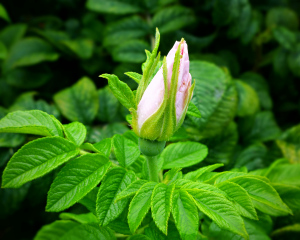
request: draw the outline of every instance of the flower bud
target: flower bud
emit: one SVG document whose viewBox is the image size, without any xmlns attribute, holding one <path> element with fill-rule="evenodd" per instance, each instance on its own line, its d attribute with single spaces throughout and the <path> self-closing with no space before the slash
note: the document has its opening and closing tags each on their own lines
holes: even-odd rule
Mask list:
<svg viewBox="0 0 300 240">
<path fill-rule="evenodd" d="M 139 137 L 151 140 L 165 141 L 168 140 L 181 125 L 185 117 L 189 103 L 191 99 L 194 85 L 191 84 L 192 78 L 189 72 L 189 63 L 188 48 L 185 41 L 181 39 L 181 43 L 176 41 L 173 47 L 168 54 L 164 61 L 163 65 L 156 74 L 144 92 L 138 104 L 136 115 L 133 115 L 133 129 Z"/>
</svg>

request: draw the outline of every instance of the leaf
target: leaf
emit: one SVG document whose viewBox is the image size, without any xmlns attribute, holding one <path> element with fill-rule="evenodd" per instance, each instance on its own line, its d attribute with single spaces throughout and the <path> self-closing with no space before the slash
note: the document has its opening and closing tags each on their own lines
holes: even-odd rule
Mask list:
<svg viewBox="0 0 300 240">
<path fill-rule="evenodd" d="M 94 223 L 95 224 L 82 224 L 75 228 L 74 228 L 61 238 L 61 240 L 80 240 L 84 239 L 95 240 L 100 240 L 98 239 L 105 240 L 116 240 L 116 238 L 113 232 L 113 231 L 106 227 L 99 227 L 99 225 Z"/>
<path fill-rule="evenodd" d="M 27 29 L 27 25 L 26 24 L 22 24 L 18 23 L 20 24 L 15 24 L 9 25 L 3 29 L 0 33 L 0 40 L 6 47 L 8 49 L 24 36 L 25 33 Z"/>
<path fill-rule="evenodd" d="M 120 105 L 118 100 L 113 94 L 109 88 L 108 86 L 106 87 L 98 90 L 99 107 L 97 117 L 100 121 L 105 122 L 111 122 L 115 121 Z"/>
<path fill-rule="evenodd" d="M 283 7 L 272 7 L 267 13 L 266 20 L 266 24 L 267 28 L 271 28 L 275 26 L 281 26 L 291 30 L 297 30 L 299 25 L 298 17 L 296 13 L 292 9 Z"/>
<path fill-rule="evenodd" d="M 132 141 L 122 136 L 123 135 L 116 134 L 112 139 L 114 151 L 115 154 L 117 159 L 121 166 L 126 168 L 130 166 L 133 162 L 137 160 L 137 159 L 140 155 L 140 151 L 138 145 Z"/>
<path fill-rule="evenodd" d="M 199 110 L 194 103 L 190 102 L 189 106 L 188 107 L 187 113 L 185 113 L 191 116 L 198 117 L 196 118 L 201 118 L 201 114 Z"/>
<path fill-rule="evenodd" d="M 68 120 L 73 121 L 78 121 L 84 124 L 89 124 L 93 121 L 96 116 L 98 109 L 99 105 L 98 100 L 98 96 L 95 84 L 87 77 L 83 77 L 76 83 L 74 85 L 59 92 L 54 95 L 54 100 L 58 107 L 62 113 Z"/>
<path fill-rule="evenodd" d="M 196 164 L 200 162 L 207 156 L 208 150 L 206 146 L 202 144 L 194 142 L 181 142 L 177 143 L 174 143 L 167 146 L 162 153 L 161 156 L 164 160 L 163 167 L 163 169 L 167 169 L 175 167 L 187 167 Z"/>
<path fill-rule="evenodd" d="M 289 54 L 288 57 L 288 66 L 289 68 L 295 76 L 299 77 L 300 75 L 299 67 L 300 65 L 300 44 L 298 43 Z"/>
<path fill-rule="evenodd" d="M 59 136 L 63 137 L 63 132 L 61 123 L 58 120 L 44 112 L 37 110 L 32 110 L 30 111 L 18 111 L 10 113 L 0 120 L 0 132 L 21 133 L 25 133 L 46 136 Z"/>
<path fill-rule="evenodd" d="M 125 72 L 127 73 L 123 73 L 128 76 L 132 79 L 137 83 L 139 84 L 142 78 L 142 75 L 138 73 L 132 72 Z"/>
<path fill-rule="evenodd" d="M 180 172 L 181 168 L 174 168 L 165 173 L 163 179 L 163 183 L 167 184 L 168 185 L 169 185 L 174 182 L 178 179 L 181 179 L 182 178 L 182 174 L 181 170 Z"/>
<path fill-rule="evenodd" d="M 283 203 L 275 189 L 269 184 L 259 179 L 251 177 L 240 176 L 240 177 L 231 178 L 228 181 L 235 183 L 239 185 L 246 190 L 251 198 L 254 205 L 257 209 L 272 216 L 278 216 L 290 214 L 292 213 L 290 209 Z"/>
<path fill-rule="evenodd" d="M 142 37 L 146 35 L 149 31 L 149 27 L 145 20 L 139 16 L 130 16 L 132 17 L 123 18 L 120 20 L 107 25 L 106 28 L 106 32 L 104 40 L 104 45 L 107 46 L 117 45 L 120 44 L 120 40 L 121 38 L 123 42 L 133 39 L 137 39 Z"/>
<path fill-rule="evenodd" d="M 234 118 L 237 106 L 237 93 L 235 87 L 230 80 L 230 77 L 220 68 L 210 63 L 198 61 L 190 61 L 190 72 L 196 83 L 194 91 L 194 95 L 191 102 L 194 103 L 201 113 L 202 118 L 197 118 L 189 116 L 187 120 L 185 121 L 187 125 L 186 127 L 188 132 L 198 139 L 210 137 L 214 136 L 221 132 L 232 120 Z M 189 129 L 190 126 L 194 129 Z"/>
<path fill-rule="evenodd" d="M 147 183 L 147 180 L 140 179 L 132 183 L 125 189 L 117 195 L 116 200 L 117 201 L 121 200 L 122 199 L 130 197 L 136 194 L 137 191 L 146 183 Z"/>
<path fill-rule="evenodd" d="M 1 42 L 0 43 L 0 60 L 4 60 L 6 58 L 7 54 L 7 50 L 5 45 Z"/>
<path fill-rule="evenodd" d="M 179 232 L 182 239 L 185 240 L 193 240 L 197 239 L 197 237 L 199 226 L 199 216 L 198 212 L 197 207 L 194 202 L 186 191 L 180 190 L 174 192 L 172 208 L 172 214 L 174 218 L 176 226 Z"/>
<path fill-rule="evenodd" d="M 40 110 L 54 116 L 54 117 L 58 118 L 60 117 L 60 113 L 59 113 L 57 108 L 53 105 L 48 104 L 46 101 L 39 99 L 40 100 L 35 100 L 34 98 L 37 94 L 37 92 L 25 92 L 17 97 L 17 98 L 11 106 L 10 105 L 9 111 L 11 112 L 20 110 L 24 111 L 29 110 Z"/>
<path fill-rule="evenodd" d="M 62 220 L 58 220 L 48 225 L 45 225 L 39 230 L 34 238 L 34 240 L 59 240 L 61 239 L 71 231 L 74 229 L 79 227 L 80 225 L 81 224 L 71 221 Z"/>
<path fill-rule="evenodd" d="M 21 186 L 25 183 L 32 180 L 42 176 L 51 171 L 70 159 L 76 156 L 80 152 L 76 147 L 76 145 L 69 141 L 60 137 L 47 137 L 45 138 L 41 138 L 30 142 L 25 145 L 14 154 L 4 171 L 2 178 L 2 187 L 9 188 L 16 188 Z"/>
<path fill-rule="evenodd" d="M 174 184 L 168 185 L 167 185 L 163 183 L 158 183 L 153 190 L 153 193 L 151 199 L 151 210 L 154 221 L 158 228 L 166 235 L 167 235 L 168 223 L 172 207 L 172 199 L 175 186 Z"/>
<path fill-rule="evenodd" d="M 25 89 L 31 89 L 39 87 L 43 85 L 47 82 L 53 77 L 53 73 L 49 67 L 50 66 L 48 66 L 44 64 L 40 64 L 36 65 L 32 65 L 34 66 L 16 68 L 6 73 L 5 77 L 6 82 L 10 85 L 18 88 Z"/>
<path fill-rule="evenodd" d="M 280 164 L 276 166 L 275 166 L 267 173 L 266 177 L 268 177 L 272 183 L 276 183 L 283 184 L 292 185 L 300 187 L 300 176 L 299 178 L 300 165 L 298 164 Z"/>
<path fill-rule="evenodd" d="M 231 122 L 228 126 L 224 128 L 222 132 L 217 135 L 201 141 L 201 142 L 207 146 L 208 150 L 208 154 L 205 160 L 206 162 L 211 163 L 222 162 L 220 163 L 229 164 L 232 160 L 232 159 L 236 145 L 238 141 L 238 135 L 237 126 L 235 122 Z"/>
<path fill-rule="evenodd" d="M 88 223 L 97 223 L 97 219 L 93 213 L 89 212 L 90 213 L 78 214 L 64 212 L 59 215 L 59 218 L 65 220 L 73 220 L 79 223 L 85 224 Z"/>
<path fill-rule="evenodd" d="M 294 223 L 296 224 L 285 226 L 286 227 L 282 227 L 273 231 L 271 235 L 271 236 L 276 238 L 276 237 L 278 238 L 279 236 L 284 237 L 286 233 L 287 235 L 289 232 L 290 236 L 292 233 L 295 238 L 297 234 L 297 237 L 300 231 L 300 224 L 298 223 Z"/>
<path fill-rule="evenodd" d="M 128 240 L 152 240 L 150 238 L 145 235 L 139 234 L 135 234 L 137 235 L 133 235 L 128 238 Z"/>
<path fill-rule="evenodd" d="M 142 40 L 129 40 L 115 47 L 112 52 L 112 56 L 115 61 L 120 62 L 136 63 L 140 63 L 144 62 L 146 58 L 145 55 L 145 49 L 149 50 L 150 48 L 149 44 L 146 42 Z"/>
<path fill-rule="evenodd" d="M 292 50 L 296 45 L 297 41 L 297 36 L 295 33 L 284 27 L 279 26 L 273 29 L 273 35 L 276 41 L 283 47 L 288 50 Z"/>
<path fill-rule="evenodd" d="M 81 123 L 78 122 L 74 122 L 66 125 L 64 125 L 64 132 L 67 138 L 78 146 L 80 146 L 84 141 L 86 137 L 87 131 L 85 126 Z"/>
<path fill-rule="evenodd" d="M 258 220 L 257 214 L 255 210 L 254 206 L 249 195 L 248 195 L 247 191 L 237 184 L 228 181 L 224 181 L 224 182 L 217 184 L 216 187 L 223 191 L 229 196 L 240 215 L 251 219 Z"/>
<path fill-rule="evenodd" d="M 243 137 L 244 141 L 248 143 L 274 140 L 274 139 L 278 138 L 281 132 L 281 131 L 276 122 L 273 113 L 269 111 L 263 111 L 256 114 L 256 115 L 249 118 L 240 119 L 238 123 L 240 134 Z"/>
<path fill-rule="evenodd" d="M 123 82 L 119 80 L 117 76 L 109 74 L 103 74 L 99 76 L 108 79 L 108 83 L 111 90 L 115 96 L 120 102 L 122 105 L 128 109 L 132 109 L 130 108 L 136 109 L 136 103 L 135 98 L 133 93 L 126 83 Z"/>
<path fill-rule="evenodd" d="M 234 168 L 239 168 L 245 166 L 250 171 L 255 169 L 259 166 L 263 167 L 264 165 L 264 159 L 267 154 L 267 149 L 265 145 L 261 143 L 255 143 L 243 149 L 237 156 L 237 157 L 234 162 L 235 162 Z"/>
<path fill-rule="evenodd" d="M 73 205 L 81 199 L 93 189 L 97 186 L 104 176 L 111 165 L 111 162 L 105 157 L 101 155 L 97 154 L 86 154 L 77 158 L 66 165 L 59 173 L 52 184 L 50 189 L 48 193 L 46 211 L 54 212 L 58 212 L 66 209 Z"/>
<path fill-rule="evenodd" d="M 5 20 L 10 23 L 11 21 L 9 16 L 6 10 L 2 4 L 0 4 L 0 18 L 4 19 Z"/>
<path fill-rule="evenodd" d="M 153 190 L 157 184 L 158 183 L 152 182 L 148 182 L 143 185 L 139 190 L 130 203 L 129 208 L 128 217 L 128 221 L 131 232 L 134 233 L 137 229 L 141 223 L 145 216 L 149 210 L 151 205 L 151 198 Z"/>
<path fill-rule="evenodd" d="M 287 205 L 291 210 L 296 211 L 300 209 L 300 204 L 299 200 L 300 196 L 300 188 L 295 186 L 275 183 L 271 185 L 276 189 L 276 190 L 285 204 L 287 204 Z"/>
<path fill-rule="evenodd" d="M 141 9 L 136 5 L 132 4 L 132 1 L 116 0 L 112 0 L 108 1 L 104 0 L 88 0 L 86 4 L 86 7 L 91 10 L 94 11 L 102 13 L 117 14 L 127 14 L 140 12 Z"/>
<path fill-rule="evenodd" d="M 210 218 L 221 228 L 231 231 L 242 236 L 247 239 L 248 234 L 247 233 L 242 219 L 235 209 L 231 202 L 226 199 L 223 195 L 210 191 L 203 190 L 197 189 L 189 189 L 187 191 L 190 196 L 193 197 L 196 204 L 200 211 L 207 215 Z"/>
<path fill-rule="evenodd" d="M 283 156 L 287 159 L 292 163 L 299 163 L 300 161 L 300 141 L 299 143 L 300 137 L 300 124 L 297 125 L 285 131 L 282 135 L 279 140 L 275 141 L 283 154 Z"/>
<path fill-rule="evenodd" d="M 257 94 L 253 88 L 246 83 L 243 82 L 238 80 L 235 80 L 235 84 L 237 89 L 238 95 L 238 104 L 237 115 L 241 117 L 247 116 L 248 115 L 252 115 L 258 111 L 260 107 L 259 103 L 259 99 Z"/>
<path fill-rule="evenodd" d="M 66 47 L 75 55 L 82 59 L 88 59 L 92 57 L 94 49 L 94 43 L 91 39 L 87 39 L 81 38 L 83 39 L 78 38 L 80 39 L 64 40 L 59 41 L 59 43 Z"/>
<path fill-rule="evenodd" d="M 96 202 L 98 190 L 98 187 L 95 188 L 79 201 L 79 203 L 86 207 L 86 208 L 96 216 Z"/>
<path fill-rule="evenodd" d="M 128 199 L 124 199 L 117 202 L 115 202 L 116 196 L 125 189 L 129 185 L 137 179 L 134 173 L 130 171 L 128 172 L 122 168 L 113 168 L 107 173 L 105 178 L 100 187 L 97 198 L 96 207 L 97 216 L 99 221 L 100 225 L 104 226 L 111 222 L 119 216 L 125 208 L 128 202 Z"/>
<path fill-rule="evenodd" d="M 55 61 L 59 58 L 59 54 L 55 52 L 51 45 L 41 39 L 34 37 L 25 38 L 17 42 L 12 46 L 4 63 L 3 64 L 3 68 L 5 72 L 7 72 L 12 69 L 18 67 L 34 65 L 46 61 Z"/>
<path fill-rule="evenodd" d="M 0 147 L 16 147 L 20 145 L 25 142 L 26 137 L 25 135 L 12 133 L 0 133 Z"/>
<path fill-rule="evenodd" d="M 189 25 L 195 21 L 195 17 L 191 9 L 185 7 L 179 6 L 172 6 L 170 7 L 164 8 L 157 12 L 154 16 L 152 20 L 152 26 L 153 26 L 159 29 L 160 33 L 162 34 L 175 31 Z"/>
<path fill-rule="evenodd" d="M 203 167 L 195 171 L 192 171 L 188 173 L 185 176 L 184 174 L 184 179 L 196 181 L 200 176 L 201 178 L 201 175 L 207 172 L 210 172 L 220 167 L 224 166 L 224 164 L 222 163 L 217 163 L 219 164 L 208 165 L 210 166 Z"/>
<path fill-rule="evenodd" d="M 212 14 L 213 18 L 213 23 L 218 26 L 223 26 L 229 24 L 234 18 L 238 17 L 239 13 L 238 9 L 239 11 L 238 5 L 239 1 L 237 0 L 231 0 L 227 1 L 221 0 L 216 0 L 214 4 L 213 5 L 213 10 Z"/>
</svg>

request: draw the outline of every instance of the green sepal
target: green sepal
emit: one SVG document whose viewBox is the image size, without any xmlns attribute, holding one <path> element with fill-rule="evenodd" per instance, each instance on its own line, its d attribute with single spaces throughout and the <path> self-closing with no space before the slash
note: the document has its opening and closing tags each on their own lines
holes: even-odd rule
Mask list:
<svg viewBox="0 0 300 240">
<path fill-rule="evenodd" d="M 158 62 L 155 64 L 157 65 L 159 61 L 155 61 L 156 59 L 156 55 L 158 50 L 160 39 L 160 34 L 157 28 L 156 29 L 155 42 L 155 46 L 149 59 L 149 53 L 148 55 L 146 51 L 147 56 L 147 60 L 144 64 L 143 69 L 143 75 L 139 85 L 138 90 L 137 88 L 136 102 L 139 103 L 141 99 L 143 94 L 147 87 L 151 76 L 151 72 L 153 73 L 154 69 L 155 71 L 156 66 L 152 66 L 154 65 L 154 62 Z"/>
</svg>

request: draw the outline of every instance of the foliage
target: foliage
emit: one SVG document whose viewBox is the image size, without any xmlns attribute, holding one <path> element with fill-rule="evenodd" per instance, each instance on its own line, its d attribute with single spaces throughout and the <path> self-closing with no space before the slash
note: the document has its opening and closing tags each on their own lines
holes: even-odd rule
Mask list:
<svg viewBox="0 0 300 240">
<path fill-rule="evenodd" d="M 169 239 L 195 240 L 200 239 L 299 239 L 300 177 L 300 34 L 299 30 L 300 4 L 296 1 L 270 0 L 263 1 L 237 0 L 189 1 L 173 0 L 83 0 L 27 1 L 3 0 L 0 4 L 0 165 L 1 174 L 0 209 L 1 229 L 4 239 L 126 239 L 130 240 Z M 162 64 L 162 60 L 175 40 L 186 39 L 190 55 L 190 71 L 195 83 L 194 93 L 183 125 L 171 138 L 158 158 L 159 182 L 150 182 L 145 156 L 140 152 L 138 138 L 130 128 L 132 119 L 129 113 L 136 109 L 141 90 L 136 91 L 138 83 L 144 89 Z M 160 33 L 160 47 L 155 39 L 156 27 Z"/>
</svg>

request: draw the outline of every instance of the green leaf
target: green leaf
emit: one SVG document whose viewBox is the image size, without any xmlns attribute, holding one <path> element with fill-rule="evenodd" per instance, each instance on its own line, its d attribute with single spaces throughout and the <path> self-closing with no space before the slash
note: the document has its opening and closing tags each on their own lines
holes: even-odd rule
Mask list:
<svg viewBox="0 0 300 240">
<path fill-rule="evenodd" d="M 125 72 L 127 73 L 123 73 L 133 79 L 135 82 L 139 84 L 142 78 L 142 75 L 138 73 L 134 72 Z"/>
<path fill-rule="evenodd" d="M 125 189 L 117 195 L 116 200 L 117 201 L 121 200 L 122 199 L 130 197 L 136 194 L 137 191 L 146 183 L 147 183 L 147 180 L 140 179 L 132 183 Z"/>
<path fill-rule="evenodd" d="M 37 92 L 26 92 L 22 94 L 18 96 L 18 97 L 10 107 L 9 110 L 11 112 L 20 110 L 24 111 L 29 110 L 40 110 L 49 114 L 50 115 L 55 115 L 53 116 L 57 118 L 60 117 L 60 113 L 59 113 L 57 108 L 53 105 L 48 104 L 46 101 L 39 99 L 40 100 L 35 100 L 34 98 L 37 94 Z"/>
<path fill-rule="evenodd" d="M 194 91 L 194 95 L 191 102 L 194 103 L 201 113 L 202 118 L 197 118 L 189 116 L 186 121 L 187 125 L 187 131 L 197 139 L 211 137 L 221 132 L 231 121 L 234 118 L 237 106 L 237 93 L 235 87 L 230 80 L 230 77 L 220 68 L 210 63 L 198 61 L 190 61 L 190 72 L 196 82 Z"/>
<path fill-rule="evenodd" d="M 174 182 L 178 179 L 181 179 L 182 178 L 182 174 L 181 170 L 180 172 L 181 168 L 173 168 L 164 174 L 163 183 L 167 184 L 168 185 L 169 185 Z"/>
<path fill-rule="evenodd" d="M 284 27 L 280 27 L 280 26 L 273 29 L 273 35 L 276 41 L 283 47 L 288 50 L 292 50 L 296 45 L 297 41 L 297 36 L 295 33 Z"/>
<path fill-rule="evenodd" d="M 201 142 L 207 146 L 208 150 L 208 154 L 205 160 L 206 162 L 211 163 L 222 162 L 220 163 L 229 164 L 232 160 L 232 159 L 236 145 L 238 141 L 238 135 L 237 126 L 235 122 L 231 122 L 228 126 L 224 128 L 222 132 L 219 134 L 210 138 L 202 140 Z"/>
<path fill-rule="evenodd" d="M 0 4 L 0 18 L 4 19 L 5 20 L 10 23 L 11 21 L 9 16 L 6 10 L 2 4 Z"/>
<path fill-rule="evenodd" d="M 73 142 L 74 143 L 78 146 L 80 146 L 84 141 L 86 137 L 87 131 L 85 126 L 81 123 L 77 122 L 75 122 L 65 125 L 64 126 L 64 132 L 66 136 L 66 138 Z"/>
<path fill-rule="evenodd" d="M 97 143 L 93 144 L 89 143 L 85 143 L 80 147 L 82 148 L 86 150 L 87 150 L 102 154 L 108 158 L 111 152 L 112 147 L 112 143 L 111 138 L 106 138 Z"/>
<path fill-rule="evenodd" d="M 149 44 L 146 42 L 142 40 L 129 40 L 115 47 L 112 52 L 113 59 L 118 62 L 139 63 L 140 63 L 144 62 L 146 58 L 145 55 L 145 49 L 149 50 L 150 48 Z"/>
<path fill-rule="evenodd" d="M 141 223 L 145 216 L 149 210 L 151 205 L 151 197 L 153 190 L 157 184 L 158 183 L 152 182 L 148 182 L 143 185 L 139 190 L 132 200 L 129 206 L 128 219 L 129 226 L 132 233 L 134 233 L 137 229 Z"/>
<path fill-rule="evenodd" d="M 257 143 L 249 146 L 245 148 L 238 154 L 236 159 L 234 160 L 235 166 L 234 164 L 234 168 L 240 168 L 244 166 L 250 171 L 255 169 L 259 166 L 264 166 L 264 159 L 267 154 L 267 149 L 265 145 L 261 143 Z"/>
<path fill-rule="evenodd" d="M 73 40 L 61 40 L 59 43 L 68 48 L 68 50 L 69 50 L 77 56 L 82 59 L 88 59 L 92 57 L 94 49 L 94 42 L 90 39 L 75 39 Z"/>
<path fill-rule="evenodd" d="M 86 207 L 86 208 L 96 216 L 96 198 L 97 200 L 98 187 L 95 188 L 79 201 L 79 203 Z"/>
<path fill-rule="evenodd" d="M 274 166 L 274 168 L 270 169 L 271 170 L 267 173 L 266 177 L 268 177 L 272 183 L 276 183 L 283 184 L 292 185 L 300 187 L 300 176 L 299 178 L 300 165 L 298 164 L 279 164 L 278 166 Z"/>
<path fill-rule="evenodd" d="M 172 207 L 172 199 L 175 186 L 174 184 L 168 185 L 162 183 L 158 183 L 153 190 L 153 193 L 151 199 L 151 210 L 154 221 L 157 226 L 163 233 L 167 235 L 168 223 Z"/>
<path fill-rule="evenodd" d="M 85 124 L 89 124 L 93 121 L 96 116 L 98 109 L 98 96 L 95 84 L 87 77 L 83 77 L 76 83 L 72 86 L 59 92 L 54 95 L 54 100 L 58 107 L 62 113 L 68 120 L 73 121 L 78 121 Z"/>
<path fill-rule="evenodd" d="M 241 176 L 239 177 L 232 178 L 227 181 L 235 183 L 239 185 L 246 190 L 251 198 L 254 205 L 257 209 L 272 216 L 278 216 L 290 214 L 292 213 L 290 209 L 283 203 L 275 189 L 269 184 L 259 179 L 248 176 Z"/>
<path fill-rule="evenodd" d="M 145 235 L 139 234 L 135 234 L 137 235 L 133 235 L 128 238 L 128 240 L 152 240 L 150 238 Z"/>
<path fill-rule="evenodd" d="M 5 75 L 5 79 L 8 84 L 15 87 L 23 89 L 31 89 L 39 87 L 43 85 L 47 82 L 53 77 L 53 73 L 49 67 L 50 66 L 48 66 L 44 64 L 40 64 L 32 66 L 16 68 L 10 71 Z"/>
<path fill-rule="evenodd" d="M 288 57 L 288 65 L 293 74 L 298 77 L 300 76 L 300 72 L 299 68 L 300 64 L 300 43 L 298 43 L 289 54 Z"/>
<path fill-rule="evenodd" d="M 100 225 L 104 226 L 111 222 L 119 216 L 125 208 L 128 202 L 128 199 L 123 199 L 115 203 L 116 196 L 125 189 L 129 185 L 137 179 L 134 173 L 130 171 L 128 172 L 122 168 L 113 168 L 107 173 L 105 178 L 100 187 L 97 198 L 96 207 L 97 216 L 99 221 Z"/>
<path fill-rule="evenodd" d="M 238 77 L 244 82 L 251 86 L 256 92 L 258 96 L 260 103 L 261 107 L 267 110 L 273 109 L 272 108 L 272 101 L 271 97 L 269 93 L 269 87 L 267 81 L 260 75 L 256 73 L 252 72 L 247 72 Z"/>
<path fill-rule="evenodd" d="M 31 134 L 46 136 L 59 136 L 63 137 L 63 132 L 61 123 L 58 120 L 44 112 L 37 110 L 32 110 L 30 111 L 18 111 L 10 113 L 0 120 L 0 132 L 20 133 Z"/>
<path fill-rule="evenodd" d="M 253 204 L 250 197 L 247 192 L 247 191 L 237 184 L 227 181 L 222 182 L 216 185 L 219 189 L 226 193 L 227 195 L 233 203 L 240 215 L 251 219 L 258 220 L 258 218 Z"/>
<path fill-rule="evenodd" d="M 121 135 L 117 134 L 112 139 L 114 151 L 115 154 L 117 159 L 121 166 L 126 168 L 130 166 L 133 162 L 137 160 L 137 159 L 140 155 L 140 151 L 138 146 L 137 144 Z"/>
<path fill-rule="evenodd" d="M 65 235 L 63 237 L 61 240 L 80 240 L 84 239 L 95 240 L 116 240 L 116 238 L 113 232 L 113 231 L 106 227 L 99 227 L 99 225 L 94 223 L 95 224 L 84 224 L 77 226 L 79 227 L 74 228 Z"/>
<path fill-rule="evenodd" d="M 120 14 L 120 15 L 140 12 L 141 10 L 138 5 L 134 5 L 132 1 L 120 0 L 112 0 L 108 1 L 104 0 L 88 0 L 86 4 L 86 7 L 91 10 L 94 11 L 102 13 L 115 14 Z"/>
<path fill-rule="evenodd" d="M 201 118 L 201 114 L 199 110 L 194 103 L 190 102 L 189 107 L 188 105 L 188 109 L 186 114 L 192 116 L 199 118 Z"/>
<path fill-rule="evenodd" d="M 117 113 L 120 106 L 118 99 L 114 96 L 109 87 L 108 86 L 98 90 L 99 108 L 97 116 L 98 119 L 103 122 L 112 122 L 116 120 Z"/>
<path fill-rule="evenodd" d="M 228 24 L 235 18 L 239 15 L 238 6 L 239 1 L 237 0 L 216 0 L 213 5 L 213 10 L 212 14 L 213 18 L 213 23 L 218 26 L 223 26 Z"/>
<path fill-rule="evenodd" d="M 185 240 L 193 240 L 197 239 L 198 230 L 199 228 L 199 216 L 198 212 L 197 207 L 194 202 L 186 191 L 182 190 L 179 190 L 174 192 L 172 208 L 172 214 L 174 218 L 176 226 L 179 232 L 182 239 Z"/>
<path fill-rule="evenodd" d="M 58 240 L 62 239 L 74 229 L 79 227 L 80 225 L 81 224 L 71 221 L 62 220 L 58 220 L 48 225 L 45 225 L 39 230 L 34 238 L 34 240 Z"/>
<path fill-rule="evenodd" d="M 106 30 L 106 32 L 104 40 L 104 45 L 109 46 L 114 45 L 118 45 L 120 44 L 120 40 L 121 38 L 123 42 L 133 39 L 137 39 L 146 35 L 149 31 L 149 27 L 145 20 L 139 16 L 130 16 L 132 17 L 125 18 L 107 25 Z"/>
<path fill-rule="evenodd" d="M 1 42 L 0 43 L 0 60 L 4 60 L 6 58 L 7 54 L 7 50 L 5 45 Z"/>
<path fill-rule="evenodd" d="M 297 30 L 299 26 L 299 22 L 298 18 L 297 13 L 292 10 L 293 9 L 282 7 L 273 7 L 272 9 L 271 7 L 267 13 L 266 20 L 267 29 L 268 27 L 269 29 L 275 26 L 281 26 L 291 30 Z"/>
<path fill-rule="evenodd" d="M 181 142 L 177 143 L 174 143 L 167 146 L 162 153 L 161 156 L 164 160 L 163 167 L 163 169 L 167 169 L 175 167 L 187 167 L 196 164 L 200 162 L 207 156 L 208 150 L 206 146 L 202 144 L 194 142 Z"/>
<path fill-rule="evenodd" d="M 77 202 L 97 186 L 104 176 L 111 165 L 111 162 L 105 157 L 101 155 L 97 154 L 87 154 L 77 158 L 66 165 L 59 173 L 52 184 L 50 189 L 48 193 L 46 210 L 53 212 L 58 212 L 66 209 L 73 205 Z"/>
<path fill-rule="evenodd" d="M 287 205 L 291 210 L 296 211 L 300 209 L 300 201 L 299 203 L 300 195 L 300 188 L 295 186 L 275 183 L 271 185 L 276 189 L 284 203 L 287 204 Z"/>
<path fill-rule="evenodd" d="M 184 176 L 184 179 L 196 181 L 200 176 L 201 178 L 201 175 L 207 172 L 210 172 L 220 167 L 224 166 L 224 164 L 222 163 L 217 163 L 219 164 L 208 165 L 210 166 L 203 167 L 195 171 L 192 171 L 188 173 Z"/>
<path fill-rule="evenodd" d="M 123 82 L 119 80 L 117 76 L 109 74 L 103 74 L 99 76 L 108 79 L 108 83 L 111 90 L 115 96 L 120 102 L 122 105 L 128 109 L 132 109 L 131 108 L 135 109 L 137 108 L 134 94 L 133 93 L 126 83 Z"/>
<path fill-rule="evenodd" d="M 254 116 L 247 118 L 240 119 L 239 124 L 239 131 L 245 142 L 250 143 L 255 142 L 268 141 L 273 140 L 279 137 L 281 131 L 276 122 L 273 113 L 269 111 L 263 111 L 258 113 Z"/>
<path fill-rule="evenodd" d="M 63 220 L 73 220 L 79 223 L 85 224 L 88 223 L 97 223 L 97 219 L 95 215 L 92 213 L 91 212 L 82 214 L 77 214 L 64 212 L 59 215 L 59 218 Z"/>
<path fill-rule="evenodd" d="M 170 6 L 172 7 L 164 8 L 162 9 L 155 14 L 152 20 L 152 26 L 153 26 L 159 29 L 160 33 L 162 34 L 175 31 L 189 25 L 195 21 L 195 17 L 191 9 L 185 7 L 179 6 Z"/>
<path fill-rule="evenodd" d="M 26 137 L 25 135 L 12 133 L 0 133 L 0 147 L 16 147 L 20 145 L 25 142 Z"/>
<path fill-rule="evenodd" d="M 235 80 L 235 84 L 237 89 L 238 95 L 238 104 L 237 115 L 241 117 L 249 115 L 252 115 L 258 111 L 260 107 L 259 103 L 259 99 L 257 94 L 253 88 L 246 83 L 243 82 L 238 80 Z"/>
<path fill-rule="evenodd" d="M 278 146 L 281 150 L 283 154 L 283 156 L 287 159 L 292 163 L 299 163 L 300 161 L 300 124 L 297 125 L 285 131 L 282 135 L 279 140 L 276 141 L 276 142 Z"/>
<path fill-rule="evenodd" d="M 8 49 L 23 37 L 27 29 L 27 25 L 25 24 L 20 24 L 21 23 L 17 24 L 9 25 L 3 29 L 0 33 L 0 41 L 3 42 L 7 49 Z"/>
<path fill-rule="evenodd" d="M 245 228 L 243 220 L 237 212 L 231 202 L 227 200 L 224 196 L 220 194 L 215 192 L 198 189 L 189 189 L 187 191 L 190 196 L 193 197 L 196 204 L 200 211 L 207 215 L 210 218 L 221 228 L 228 230 L 240 235 L 246 239 L 249 238 Z"/>
<path fill-rule="evenodd" d="M 271 236 L 275 238 L 281 237 L 282 238 L 280 239 L 285 238 L 285 233 L 287 236 L 291 235 L 296 237 L 299 235 L 300 231 L 300 225 L 299 223 L 295 223 L 295 224 L 287 226 L 277 229 L 276 230 L 272 232 Z"/>
<path fill-rule="evenodd" d="M 32 180 L 42 176 L 59 166 L 70 159 L 76 156 L 79 151 L 73 143 L 65 139 L 58 137 L 47 137 L 45 138 L 41 138 L 28 143 L 15 153 L 9 162 L 3 174 L 2 179 L 2 187 L 9 188 L 16 188 L 21 186 L 25 183 Z"/>
<path fill-rule="evenodd" d="M 59 54 L 55 52 L 51 45 L 41 39 L 33 37 L 25 38 L 17 42 L 12 46 L 4 63 L 3 64 L 3 69 L 7 72 L 12 69 L 18 67 L 34 65 L 46 61 L 55 61 L 59 58 Z"/>
</svg>

